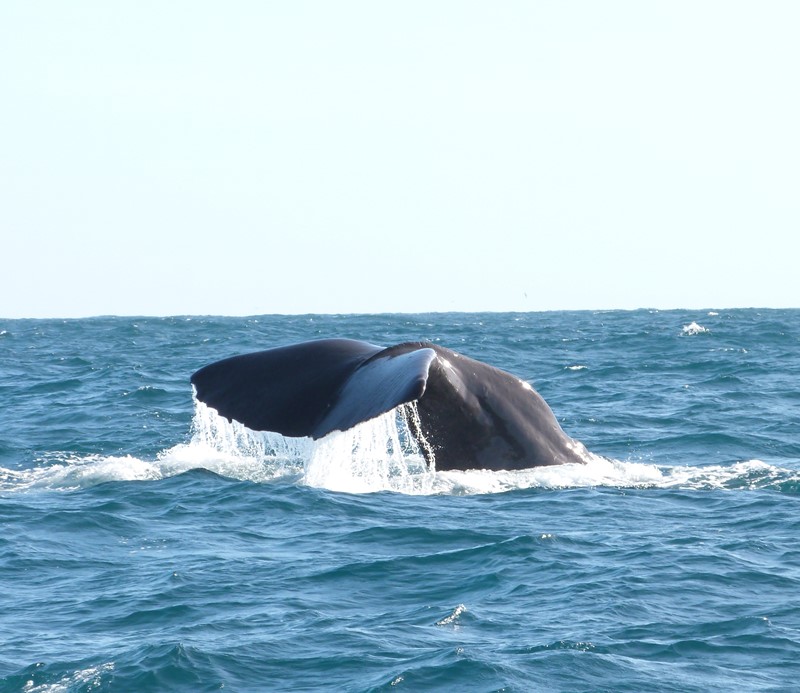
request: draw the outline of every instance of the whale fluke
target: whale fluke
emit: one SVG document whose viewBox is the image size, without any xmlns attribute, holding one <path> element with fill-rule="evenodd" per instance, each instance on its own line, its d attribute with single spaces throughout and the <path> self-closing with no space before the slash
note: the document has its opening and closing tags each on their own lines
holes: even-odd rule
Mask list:
<svg viewBox="0 0 800 693">
<path fill-rule="evenodd" d="M 252 430 L 273 431 L 289 437 L 309 437 L 318 439 L 334 431 L 349 429 L 407 403 L 416 402 L 419 420 L 410 427 L 428 461 L 438 469 L 514 469 L 585 461 L 586 449 L 564 433 L 547 403 L 529 384 L 504 371 L 428 342 L 409 342 L 386 348 L 360 341 L 345 339 L 323 339 L 226 358 L 198 369 L 191 378 L 198 399 L 229 420 L 236 420 Z"/>
</svg>

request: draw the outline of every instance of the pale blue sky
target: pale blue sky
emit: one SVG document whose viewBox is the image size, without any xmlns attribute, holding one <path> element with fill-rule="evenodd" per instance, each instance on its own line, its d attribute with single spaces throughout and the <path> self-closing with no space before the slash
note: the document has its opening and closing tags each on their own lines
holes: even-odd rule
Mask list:
<svg viewBox="0 0 800 693">
<path fill-rule="evenodd" d="M 217 314 L 771 306 L 800 307 L 800 6 L 799 2 L 641 2 L 376 2 L 161 2 L 39 2 L 4 0 L 0 5 L 0 226 L 1 232 L 0 317 L 65 317 L 104 314 Z"/>
</svg>

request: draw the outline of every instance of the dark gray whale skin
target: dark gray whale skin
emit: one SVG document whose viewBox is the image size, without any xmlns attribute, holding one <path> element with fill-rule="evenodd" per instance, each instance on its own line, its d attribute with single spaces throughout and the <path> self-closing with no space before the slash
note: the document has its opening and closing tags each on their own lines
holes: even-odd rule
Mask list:
<svg viewBox="0 0 800 693">
<path fill-rule="evenodd" d="M 190 377 L 198 399 L 229 420 L 236 420 L 252 430 L 272 431 L 291 437 L 321 438 L 335 430 L 346 430 L 404 404 L 415 402 L 418 419 L 409 411 L 409 426 L 428 462 L 438 470 L 469 469 L 509 470 L 587 461 L 587 448 L 564 433 L 547 403 L 530 385 L 511 374 L 438 345 L 425 342 L 409 342 L 386 348 L 351 339 L 322 339 L 223 359 L 201 368 Z"/>
</svg>

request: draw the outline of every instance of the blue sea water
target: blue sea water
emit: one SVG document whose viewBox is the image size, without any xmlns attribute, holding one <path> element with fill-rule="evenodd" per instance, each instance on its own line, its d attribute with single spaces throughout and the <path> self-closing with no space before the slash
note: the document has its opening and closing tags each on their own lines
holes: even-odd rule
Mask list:
<svg viewBox="0 0 800 693">
<path fill-rule="evenodd" d="M 800 310 L 650 311 L 633 312 L 134 318 L 0 321 L 0 690 L 5 691 L 572 691 L 793 691 L 800 683 Z M 432 472 L 398 440 L 398 422 L 390 415 L 317 443 L 253 433 L 222 421 L 193 399 L 189 375 L 203 364 L 234 354 L 333 335 L 384 344 L 427 338 L 528 379 L 550 404 L 566 431 L 599 456 L 587 464 L 510 472 Z"/>
</svg>

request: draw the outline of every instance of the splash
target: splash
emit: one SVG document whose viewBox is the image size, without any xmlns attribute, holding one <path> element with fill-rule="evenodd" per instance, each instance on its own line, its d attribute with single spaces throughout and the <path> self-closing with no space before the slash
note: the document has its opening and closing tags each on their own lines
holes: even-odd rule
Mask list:
<svg viewBox="0 0 800 693">
<path fill-rule="evenodd" d="M 235 422 L 229 422 L 201 403 L 196 401 L 190 440 L 160 452 L 153 461 L 127 456 L 53 454 L 41 460 L 33 469 L 13 470 L 0 468 L 0 492 L 35 490 L 75 490 L 113 481 L 155 481 L 200 468 L 236 480 L 265 483 L 283 478 L 292 482 L 339 492 L 358 493 L 385 491 L 416 495 L 459 495 L 490 494 L 525 489 L 554 489 L 603 487 L 620 488 L 663 488 L 701 490 L 738 490 L 769 489 L 795 494 L 800 492 L 800 471 L 778 467 L 756 459 L 728 465 L 706 465 L 662 466 L 640 461 L 621 461 L 585 453 L 585 464 L 573 464 L 517 470 L 493 470 L 439 471 L 429 468 L 412 434 L 416 410 L 406 405 L 344 432 L 333 433 L 318 441 L 302 438 L 287 438 L 274 433 L 254 432 Z"/>
<path fill-rule="evenodd" d="M 347 431 L 333 433 L 315 443 L 305 467 L 304 482 L 309 485 L 354 493 L 387 490 L 405 493 L 431 493 L 436 475 L 429 469 L 410 428 L 417 414 L 414 406 L 404 406 L 396 409 Z"/>
<path fill-rule="evenodd" d="M 235 422 L 230 424 L 204 405 L 197 401 L 191 428 L 191 440 L 160 452 L 152 461 L 129 455 L 120 456 L 95 454 L 81 455 L 66 453 L 51 453 L 42 458 L 34 468 L 20 470 L 0 469 L 0 491 L 41 490 L 72 491 L 114 481 L 151 481 L 163 479 L 196 469 L 204 469 L 229 478 L 260 483 L 286 476 L 300 476 L 311 442 L 305 439 L 289 439 L 275 434 L 254 432 Z"/>
<path fill-rule="evenodd" d="M 309 455 L 314 443 L 307 438 L 288 438 L 271 432 L 255 432 L 234 421 L 230 423 L 200 401 L 195 400 L 195 411 L 191 427 L 192 436 L 189 443 L 178 445 L 159 454 L 159 464 L 167 476 L 191 469 L 202 468 L 226 477 L 257 482 L 263 482 L 286 476 L 295 476 L 302 473 L 304 461 Z"/>
</svg>

